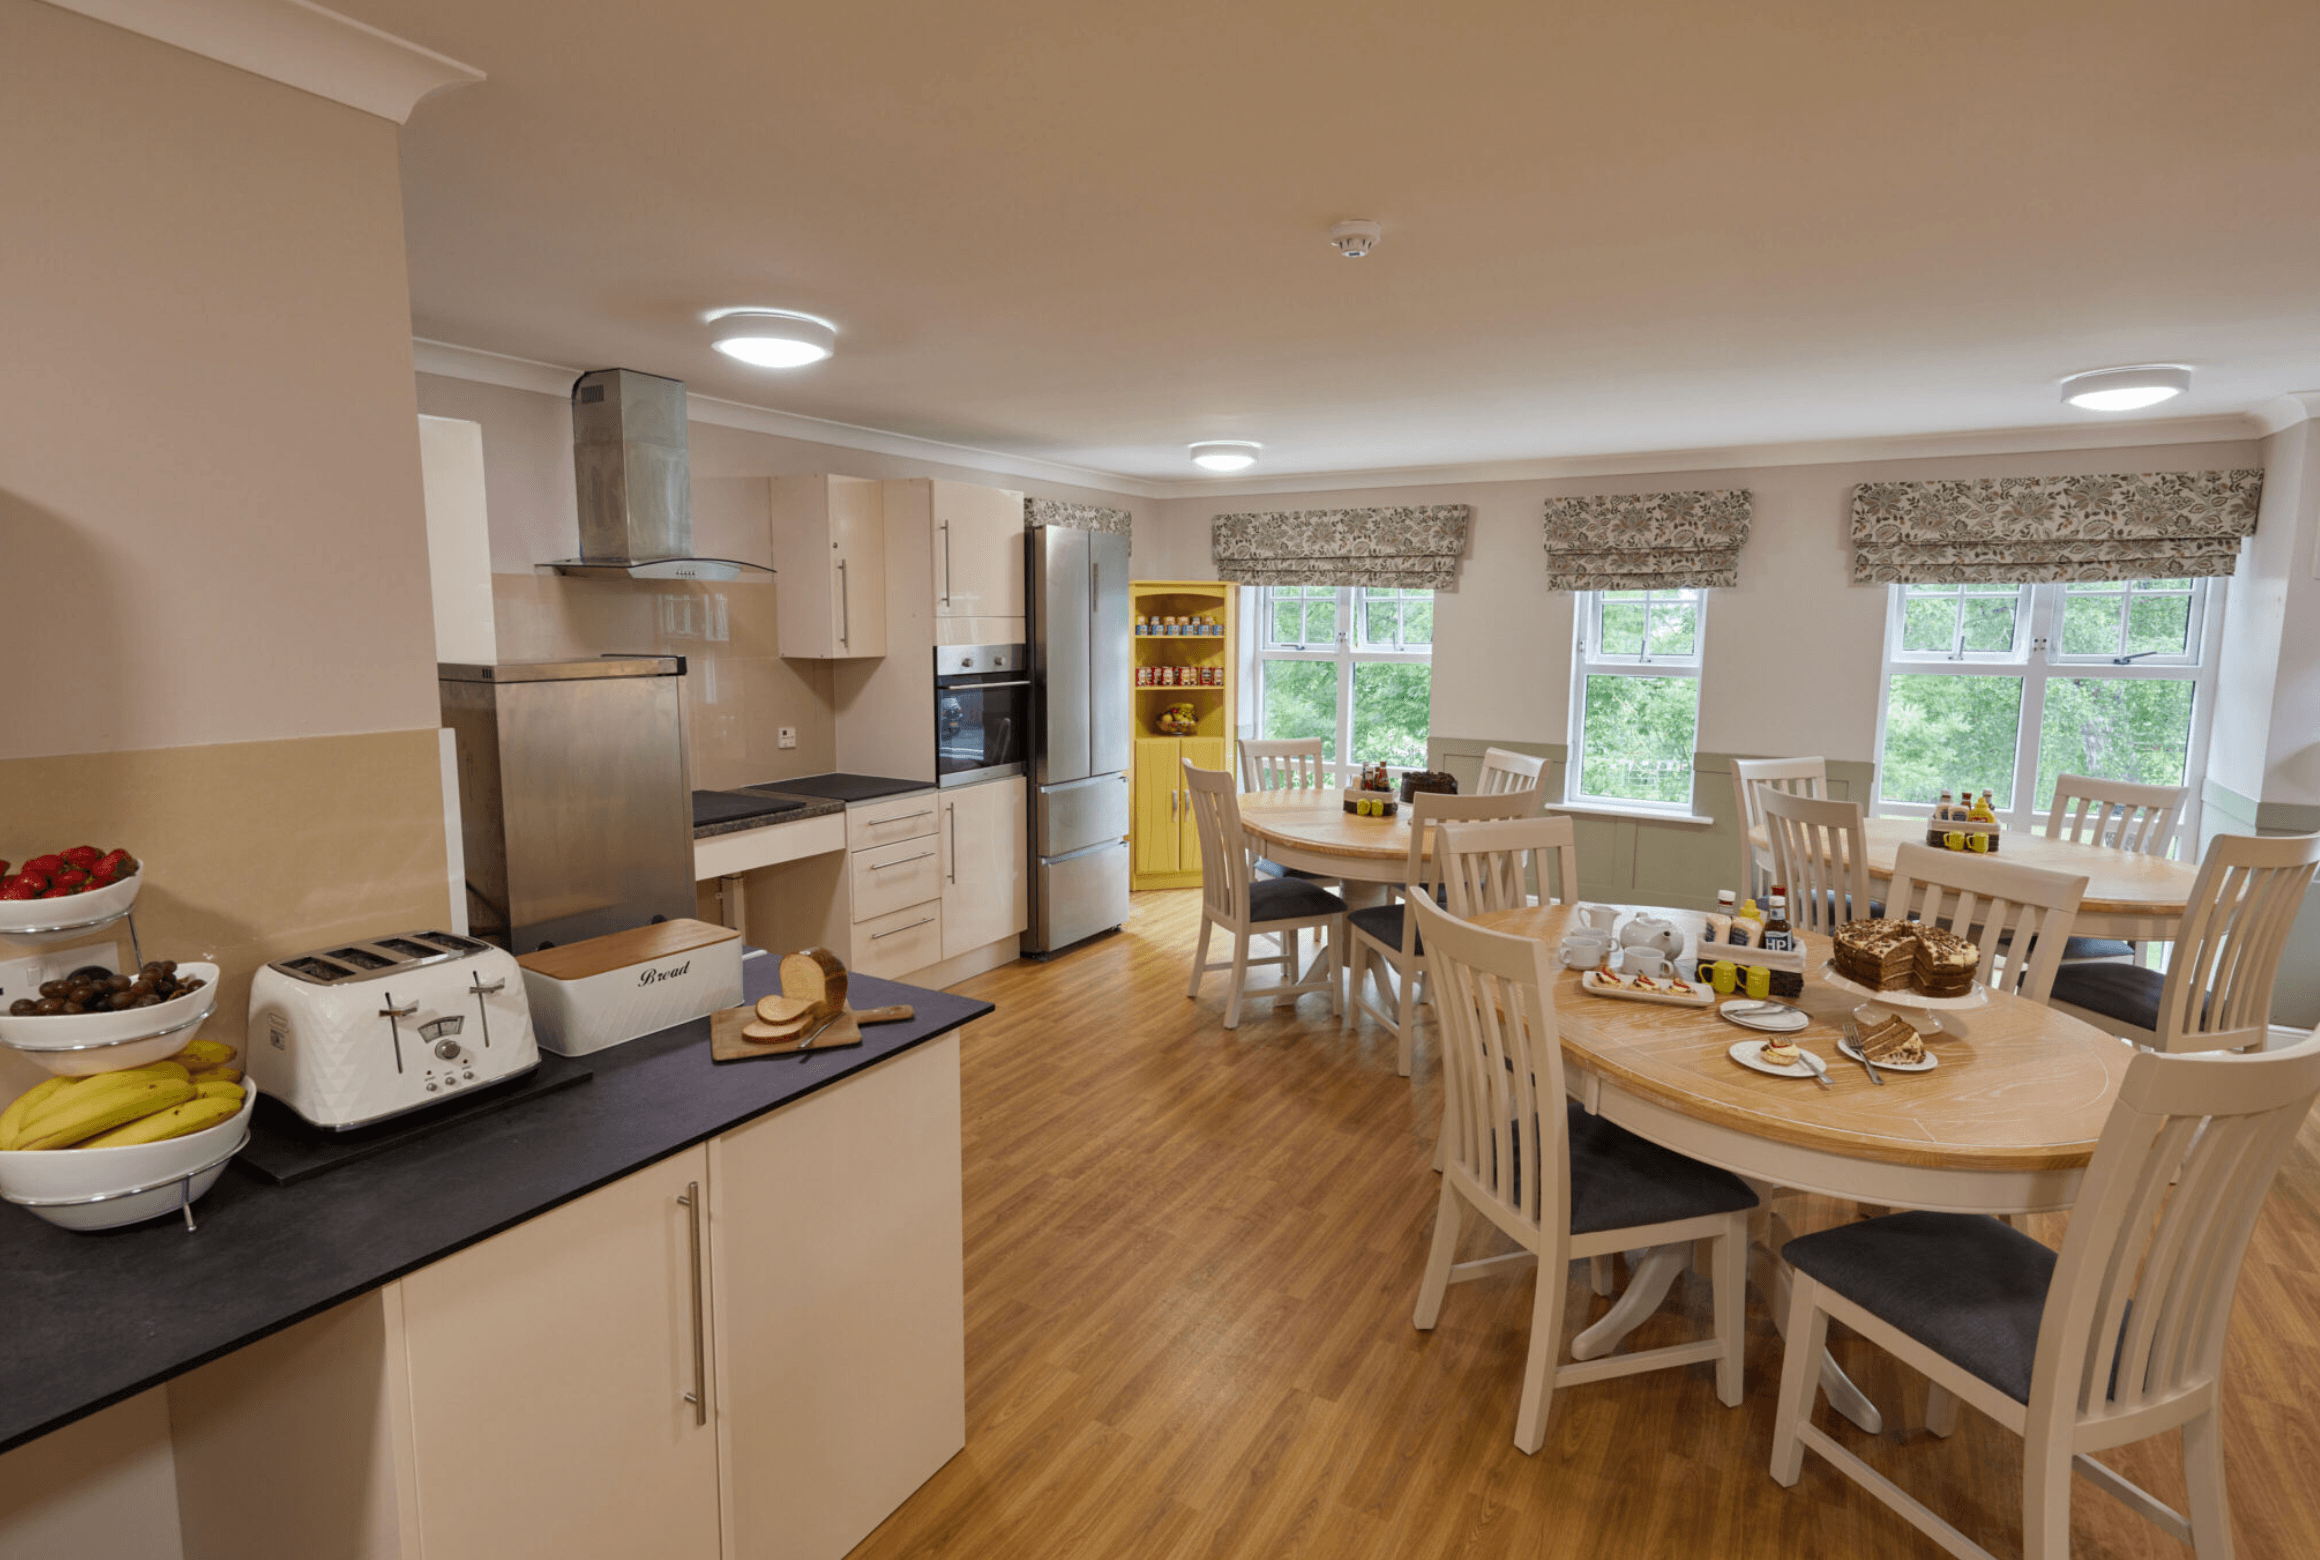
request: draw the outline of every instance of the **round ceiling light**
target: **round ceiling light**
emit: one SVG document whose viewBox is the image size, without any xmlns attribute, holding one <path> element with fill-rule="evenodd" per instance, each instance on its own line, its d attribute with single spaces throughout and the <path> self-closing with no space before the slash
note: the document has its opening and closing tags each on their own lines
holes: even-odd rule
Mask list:
<svg viewBox="0 0 2320 1560">
<path fill-rule="evenodd" d="M 721 353 L 753 366 L 772 368 L 800 368 L 828 358 L 834 353 L 836 329 L 830 322 L 817 317 L 784 310 L 736 309 L 721 312 L 711 319 L 712 343 Z"/>
<path fill-rule="evenodd" d="M 1243 471 L 1255 464 L 1262 446 L 1254 441 L 1198 441 L 1187 448 L 1193 462 L 1208 471 L 1223 473 Z"/>
<path fill-rule="evenodd" d="M 2084 409 L 2109 412 L 2130 411 L 2157 404 L 2189 390 L 2191 370 L 2179 365 L 2145 365 L 2085 372 L 2068 377 L 2061 383 L 2063 401 Z"/>
</svg>

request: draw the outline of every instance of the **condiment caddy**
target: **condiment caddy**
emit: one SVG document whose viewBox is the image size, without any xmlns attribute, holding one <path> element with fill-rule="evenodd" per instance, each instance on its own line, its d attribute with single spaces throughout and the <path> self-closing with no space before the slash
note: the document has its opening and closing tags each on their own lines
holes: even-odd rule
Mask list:
<svg viewBox="0 0 2320 1560">
<path fill-rule="evenodd" d="M 2004 828 L 1996 814 L 1991 792 L 1985 789 L 1978 801 L 1973 799 L 1970 790 L 1955 794 L 1944 790 L 1928 823 L 1924 842 L 1930 847 L 1977 853 L 1998 853 Z"/>
</svg>

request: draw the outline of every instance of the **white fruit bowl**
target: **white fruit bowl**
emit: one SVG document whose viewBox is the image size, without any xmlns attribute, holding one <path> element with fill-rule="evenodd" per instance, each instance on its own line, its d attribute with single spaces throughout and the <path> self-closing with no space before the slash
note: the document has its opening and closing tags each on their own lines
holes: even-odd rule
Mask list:
<svg viewBox="0 0 2320 1560">
<path fill-rule="evenodd" d="M 100 889 L 59 898 L 23 900 L 0 900 L 0 936 L 29 939 L 84 933 L 118 919 L 132 908 L 141 885 L 144 869 L 142 862 L 136 874 Z"/>
<path fill-rule="evenodd" d="M 0 1013 L 0 1041 L 57 1075 L 84 1076 L 132 1068 L 172 1057 L 195 1038 L 202 1024 L 213 1014 L 217 999 L 218 965 L 186 961 L 177 967 L 180 974 L 199 977 L 206 983 L 197 990 L 147 1008 L 80 1014 L 12 1017 Z"/>
<path fill-rule="evenodd" d="M 114 1228 L 174 1213 L 206 1193 L 221 1175 L 228 1160 L 245 1144 L 259 1091 L 245 1077 L 243 1108 L 233 1117 L 197 1132 L 159 1142 L 107 1148 L 0 1151 L 0 1199 L 17 1205 L 62 1228 L 91 1231 Z"/>
</svg>

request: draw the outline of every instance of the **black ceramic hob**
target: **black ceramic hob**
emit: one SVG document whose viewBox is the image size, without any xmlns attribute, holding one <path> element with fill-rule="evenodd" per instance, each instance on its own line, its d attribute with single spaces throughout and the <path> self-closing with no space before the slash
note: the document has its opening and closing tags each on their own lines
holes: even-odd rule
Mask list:
<svg viewBox="0 0 2320 1560">
<path fill-rule="evenodd" d="M 856 803 L 933 787 L 932 780 L 913 780 L 840 772 L 763 782 L 754 789 Z"/>
</svg>

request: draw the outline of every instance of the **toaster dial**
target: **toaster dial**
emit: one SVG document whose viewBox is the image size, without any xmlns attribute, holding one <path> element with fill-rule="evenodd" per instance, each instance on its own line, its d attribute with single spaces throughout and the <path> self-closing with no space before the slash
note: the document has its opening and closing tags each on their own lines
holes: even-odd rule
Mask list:
<svg viewBox="0 0 2320 1560">
<path fill-rule="evenodd" d="M 457 1058 L 461 1049 L 457 1041 L 447 1038 L 438 1041 L 434 1047 L 434 1054 L 441 1059 L 450 1060 Z"/>
</svg>

